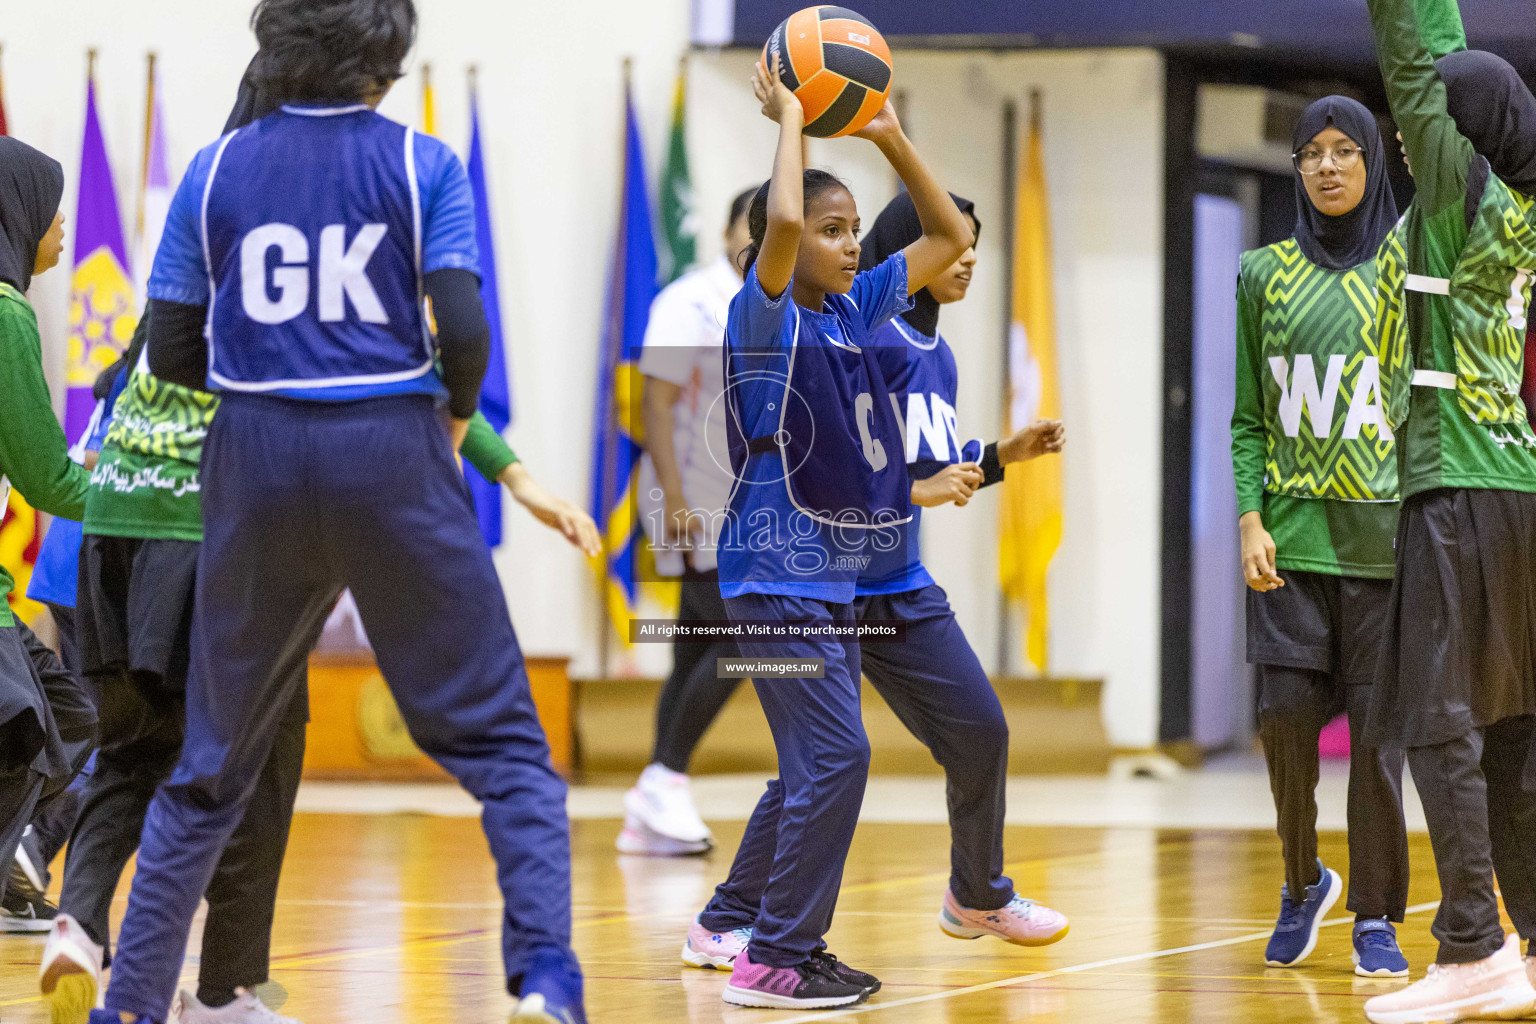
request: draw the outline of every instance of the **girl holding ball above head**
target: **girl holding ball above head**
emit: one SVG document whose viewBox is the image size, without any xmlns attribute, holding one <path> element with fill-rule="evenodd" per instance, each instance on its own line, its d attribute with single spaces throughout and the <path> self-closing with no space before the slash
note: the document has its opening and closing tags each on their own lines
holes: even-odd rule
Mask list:
<svg viewBox="0 0 1536 1024">
<path fill-rule="evenodd" d="M 918 509 L 950 503 L 965 506 L 978 489 L 1003 480 L 1003 466 L 1062 450 L 1065 430 L 1059 421 L 1039 420 L 997 443 L 961 442 L 954 429 L 959 377 L 954 354 L 938 330 L 939 307 L 965 298 L 977 256 L 969 246 L 957 261 L 915 294 L 913 306 L 875 331 L 875 353 L 885 381 L 907 422 L 904 457 L 911 477 L 912 522 L 892 528 L 884 543 L 871 544 L 856 586 L 855 616 L 863 624 L 903 623 L 903 640 L 889 643 L 865 642 L 860 644 L 861 672 L 945 769 L 952 836 L 952 877 L 940 911 L 940 928 L 955 938 L 972 939 L 990 935 L 1019 946 L 1044 946 L 1066 937 L 1066 916 L 1018 895 L 1002 870 L 1009 725 L 991 683 L 956 620 L 947 597 L 922 564 L 916 541 Z M 725 968 L 724 960 L 749 937 L 772 865 L 766 856 L 749 865 L 738 860 L 731 877 L 691 931 L 681 957 L 690 966 Z M 860 266 L 872 270 L 924 234 L 912 195 L 902 192 L 880 213 L 862 248 Z M 970 201 L 953 197 L 976 233 L 980 226 Z"/>
<path fill-rule="evenodd" d="M 734 1005 L 822 1009 L 859 1003 L 880 985 L 875 978 L 847 967 L 823 949 L 866 782 L 869 751 L 859 707 L 859 646 L 855 638 L 819 632 L 854 625 L 857 569 L 871 530 L 909 517 L 909 491 L 899 431 L 871 345 L 874 330 L 910 306 L 910 297 L 953 264 L 973 242 L 972 227 L 923 164 L 887 104 L 855 135 L 876 144 L 910 191 L 923 231 L 920 238 L 872 269 L 859 273 L 858 212 L 852 195 L 832 174 L 803 167 L 804 111 L 774 61 L 754 72 L 753 87 L 765 115 L 781 127 L 771 180 L 751 202 L 745 286 L 731 303 L 726 332 L 726 377 L 735 484 L 719 558 L 722 595 L 732 621 L 803 625 L 814 635 L 792 640 L 743 639 L 743 657 L 817 660 L 823 670 L 820 678 L 757 677 L 753 682 L 774 736 L 780 768 L 752 815 L 730 875 L 694 928 L 712 932 L 711 917 L 739 912 L 737 879 L 767 877 L 766 886 L 753 886 L 751 936 L 731 952 L 732 974 L 723 998 Z"/>
</svg>

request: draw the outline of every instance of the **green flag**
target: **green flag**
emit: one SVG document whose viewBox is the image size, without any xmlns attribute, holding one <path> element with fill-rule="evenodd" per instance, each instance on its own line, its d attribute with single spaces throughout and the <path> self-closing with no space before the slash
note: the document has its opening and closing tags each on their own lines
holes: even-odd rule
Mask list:
<svg viewBox="0 0 1536 1024">
<path fill-rule="evenodd" d="M 686 57 L 680 63 L 674 92 L 673 115 L 667 160 L 661 181 L 660 211 L 664 236 L 659 259 L 661 283 L 670 283 L 692 268 L 696 260 L 697 227 L 686 147 Z"/>
</svg>

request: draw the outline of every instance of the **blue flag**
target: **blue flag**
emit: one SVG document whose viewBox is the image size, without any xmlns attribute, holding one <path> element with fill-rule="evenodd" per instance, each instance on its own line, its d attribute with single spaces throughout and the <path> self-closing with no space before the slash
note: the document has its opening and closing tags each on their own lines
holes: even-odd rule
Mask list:
<svg viewBox="0 0 1536 1024">
<path fill-rule="evenodd" d="M 627 641 L 627 616 L 633 612 L 638 591 L 636 566 L 644 545 L 636 503 L 641 457 L 639 411 L 641 384 L 638 363 L 651 305 L 657 293 L 658 261 L 653 234 L 639 128 L 629 89 L 626 82 L 626 125 L 623 180 L 619 225 L 607 296 L 598 367 L 594 431 L 592 514 L 603 534 L 605 554 L 602 569 L 606 607 Z"/>
<path fill-rule="evenodd" d="M 488 199 L 487 176 L 478 113 L 478 94 L 471 79 L 471 136 L 467 166 L 467 173 L 473 194 L 476 220 L 476 240 L 479 252 L 481 273 L 481 295 L 490 332 L 490 357 L 481 392 L 479 410 L 498 433 L 504 433 L 511 423 L 512 407 L 501 321 L 492 218 Z M 476 471 L 466 473 L 483 536 L 490 547 L 497 547 L 502 541 L 501 487 L 498 483 L 485 481 Z"/>
</svg>

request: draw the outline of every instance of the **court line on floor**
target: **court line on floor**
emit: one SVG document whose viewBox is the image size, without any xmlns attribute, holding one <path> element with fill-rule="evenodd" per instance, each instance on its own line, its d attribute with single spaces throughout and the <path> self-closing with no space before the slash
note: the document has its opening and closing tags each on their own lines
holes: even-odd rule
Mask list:
<svg viewBox="0 0 1536 1024">
<path fill-rule="evenodd" d="M 275 967 L 280 962 L 285 969 L 364 958 L 379 955 L 418 953 L 424 950 L 459 944 L 492 934 L 495 930 L 487 928 L 450 933 L 429 933 L 378 947 L 309 951 L 272 956 Z M 1081 860 L 1100 858 L 1119 851 L 1113 845 L 1109 847 L 1050 857 L 1034 858 L 1005 864 L 1004 869 L 1018 874 L 1020 869 L 1059 865 Z M 929 881 L 949 879 L 949 872 L 908 876 L 843 886 L 840 893 L 876 891 Z M 575 929 L 597 925 L 654 920 L 679 916 L 677 911 L 636 914 L 620 912 L 572 921 Z M 189 957 L 178 984 L 186 985 L 196 977 L 196 962 Z M 1182 838 L 1153 843 L 1155 850 L 1191 845 L 1193 840 Z M 41 995 L 0 1002 L 0 1007 L 23 1005 L 42 1001 Z M 985 987 L 995 987 L 1035 978 L 1028 976 L 991 983 Z M 910 999 L 868 1007 L 857 1012 L 903 1004 Z M 791 1020 L 821 1019 L 826 1013 L 808 1018 L 795 1018 Z M 1144 852 L 1144 848 L 1138 845 L 1135 852 Z M 920 1002 L 929 997 L 916 997 Z M 792 1024 L 786 1021 L 773 1024 Z M 955 990 L 959 994 L 968 990 Z"/>
<path fill-rule="evenodd" d="M 1171 956 L 1242 944 L 1268 938 L 1273 932 L 1263 931 L 1213 941 L 1090 962 L 939 992 L 880 1003 L 869 1003 L 843 1011 L 823 1011 L 775 1020 L 772 1024 L 801 1024 L 866 1014 L 878 1011 L 948 999 L 1007 987 L 1024 985 L 1045 979 L 1131 963 L 1144 962 Z M 1416 914 L 1437 908 L 1439 900 L 1406 908 L 1405 915 Z M 1322 922 L 1321 928 L 1354 923 L 1353 915 Z"/>
</svg>

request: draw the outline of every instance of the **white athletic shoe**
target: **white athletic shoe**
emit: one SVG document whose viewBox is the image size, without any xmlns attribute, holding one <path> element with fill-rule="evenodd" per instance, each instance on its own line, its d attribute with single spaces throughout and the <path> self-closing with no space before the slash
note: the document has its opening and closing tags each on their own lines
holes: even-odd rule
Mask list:
<svg viewBox="0 0 1536 1024">
<path fill-rule="evenodd" d="M 296 1019 L 280 1015 L 265 1005 L 255 994 L 244 988 L 236 988 L 236 999 L 223 1007 L 213 1008 L 204 1005 L 191 993 L 184 990 L 180 992 L 172 1009 L 173 1016 L 182 1024 L 301 1024 Z"/>
<path fill-rule="evenodd" d="M 32 886 L 40 892 L 46 892 L 50 881 L 47 864 L 39 863 L 41 856 L 34 838 L 34 829 L 32 825 L 27 825 L 24 831 L 22 839 L 15 852 L 15 862 Z"/>
<path fill-rule="evenodd" d="M 87 934 L 72 916 L 61 912 L 55 920 L 46 943 L 39 974 L 40 991 L 50 1008 L 50 1024 L 86 1024 L 91 1010 L 100 1006 L 103 951 Z"/>
<path fill-rule="evenodd" d="M 616 845 L 621 853 L 661 856 L 687 856 L 706 852 L 713 847 L 713 836 L 694 806 L 687 776 L 670 770 L 660 764 L 652 764 L 643 771 L 638 783 L 625 794 L 625 826 Z"/>
</svg>

